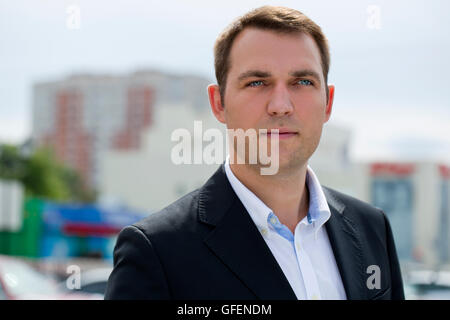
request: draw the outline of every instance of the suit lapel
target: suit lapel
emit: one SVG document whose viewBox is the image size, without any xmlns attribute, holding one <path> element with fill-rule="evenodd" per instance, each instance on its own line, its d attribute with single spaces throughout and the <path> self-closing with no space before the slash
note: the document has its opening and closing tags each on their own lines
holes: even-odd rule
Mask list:
<svg viewBox="0 0 450 320">
<path fill-rule="evenodd" d="M 260 299 L 279 299 L 288 300 L 297 298 L 279 265 L 254 224 L 244 206 L 234 192 L 226 176 L 223 164 L 200 190 L 199 200 L 198 215 L 201 222 L 215 227 L 204 240 L 206 244 L 231 271 Z M 361 243 L 356 226 L 344 213 L 345 206 L 334 194 L 331 190 L 323 187 L 331 213 L 330 218 L 325 225 L 330 242 L 346 293 L 348 300 L 366 299 L 365 280 L 366 275 L 363 268 L 363 255 Z"/>
<path fill-rule="evenodd" d="M 205 243 L 217 256 L 259 299 L 297 299 L 289 283 L 284 274 L 245 208 L 235 193 L 228 181 L 222 165 L 200 191 L 199 206 L 199 217 L 202 222 L 216 226 L 205 239 Z"/>
<path fill-rule="evenodd" d="M 355 300 L 366 299 L 365 280 L 365 275 L 363 267 L 362 249 L 359 235 L 354 223 L 349 218 L 344 215 L 345 205 L 337 199 L 329 189 L 323 187 L 331 213 L 330 219 L 325 223 L 330 242 L 346 293 L 348 300 Z"/>
</svg>

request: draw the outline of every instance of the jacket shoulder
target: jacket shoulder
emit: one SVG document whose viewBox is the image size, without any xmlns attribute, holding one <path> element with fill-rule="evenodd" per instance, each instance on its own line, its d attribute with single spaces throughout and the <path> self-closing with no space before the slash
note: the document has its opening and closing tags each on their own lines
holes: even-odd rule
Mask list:
<svg viewBox="0 0 450 320">
<path fill-rule="evenodd" d="M 336 201 L 345 206 L 346 207 L 350 207 L 356 210 L 364 212 L 377 213 L 379 214 L 382 210 L 367 202 L 354 197 L 331 188 L 322 185 L 322 187 L 328 200 Z"/>
<path fill-rule="evenodd" d="M 355 228 L 360 230 L 360 232 L 368 236 L 371 235 L 381 240 L 386 238 L 386 224 L 389 223 L 387 217 L 383 210 L 357 198 L 327 187 L 323 187 L 328 203 L 339 211 L 347 221 L 353 224 Z"/>
<path fill-rule="evenodd" d="M 143 219 L 132 225 L 141 230 L 146 235 L 154 235 L 164 233 L 172 233 L 178 230 L 185 230 L 183 226 L 195 224 L 195 220 L 197 219 L 198 203 L 199 189 L 196 189 L 187 194 L 160 210 L 151 214 Z"/>
</svg>

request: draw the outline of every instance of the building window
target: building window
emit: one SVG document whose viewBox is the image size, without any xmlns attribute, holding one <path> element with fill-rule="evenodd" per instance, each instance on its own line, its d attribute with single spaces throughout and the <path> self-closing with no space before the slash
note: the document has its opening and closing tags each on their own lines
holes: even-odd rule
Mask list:
<svg viewBox="0 0 450 320">
<path fill-rule="evenodd" d="M 412 239 L 412 221 L 413 199 L 413 185 L 411 180 L 407 177 L 379 176 L 381 177 L 374 177 L 372 181 L 372 203 L 383 210 L 387 216 L 391 225 L 398 256 L 400 260 L 412 260 L 412 250 L 413 246 Z"/>
</svg>

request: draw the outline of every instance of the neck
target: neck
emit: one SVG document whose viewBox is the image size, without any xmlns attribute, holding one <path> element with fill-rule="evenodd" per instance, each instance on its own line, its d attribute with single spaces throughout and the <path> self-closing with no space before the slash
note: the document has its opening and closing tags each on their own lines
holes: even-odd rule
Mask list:
<svg viewBox="0 0 450 320">
<path fill-rule="evenodd" d="M 275 175 L 261 175 L 259 169 L 256 170 L 245 164 L 230 164 L 230 168 L 235 176 L 276 214 L 281 223 L 285 224 L 293 233 L 296 226 L 307 214 L 309 206 L 309 193 L 306 184 L 307 163 L 301 167 L 288 173 L 278 173 Z"/>
</svg>

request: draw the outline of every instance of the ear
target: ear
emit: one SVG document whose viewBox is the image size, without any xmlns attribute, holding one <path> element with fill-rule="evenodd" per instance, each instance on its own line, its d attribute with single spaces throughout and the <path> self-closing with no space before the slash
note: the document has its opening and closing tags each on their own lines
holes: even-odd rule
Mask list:
<svg viewBox="0 0 450 320">
<path fill-rule="evenodd" d="M 225 111 L 223 106 L 222 106 L 220 93 L 219 86 L 215 84 L 209 84 L 207 88 L 208 95 L 211 108 L 214 115 L 217 119 L 218 121 L 222 123 L 226 123 L 225 118 Z"/>
<path fill-rule="evenodd" d="M 334 99 L 334 95 L 335 87 L 334 85 L 329 85 L 328 88 L 329 94 L 328 98 L 328 102 L 325 111 L 325 121 L 323 122 L 327 122 L 330 118 L 332 111 L 332 107 Z"/>
</svg>

